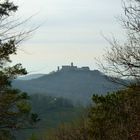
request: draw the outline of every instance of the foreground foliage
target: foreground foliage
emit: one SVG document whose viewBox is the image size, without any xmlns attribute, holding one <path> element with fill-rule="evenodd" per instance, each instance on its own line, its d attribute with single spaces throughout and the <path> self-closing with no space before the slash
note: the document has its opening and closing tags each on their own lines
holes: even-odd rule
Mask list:
<svg viewBox="0 0 140 140">
<path fill-rule="evenodd" d="M 135 136 L 134 135 L 138 137 L 138 136 L 140 132 L 140 88 L 139 86 L 135 87 L 128 88 L 124 90 L 121 90 L 115 93 L 106 95 L 105 97 L 96 95 L 93 96 L 93 100 L 95 104 L 91 109 L 89 116 L 89 132 L 93 139 L 102 140 L 121 140 L 130 139 Z"/>
<path fill-rule="evenodd" d="M 9 140 L 14 139 L 14 135 L 13 135 L 15 130 L 21 129 L 29 127 L 34 124 L 38 120 L 38 116 L 36 114 L 32 114 L 31 111 L 31 107 L 28 101 L 29 98 L 27 94 L 20 91 L 16 89 L 13 89 L 11 85 L 12 80 L 16 78 L 17 76 L 26 74 L 27 73 L 25 69 L 23 68 L 21 64 L 17 64 L 13 66 L 10 65 L 11 61 L 10 57 L 11 55 L 15 55 L 17 50 L 18 44 L 23 38 L 27 35 L 26 32 L 20 32 L 16 30 L 17 27 L 23 23 L 16 23 L 17 19 L 10 20 L 11 15 L 17 11 L 18 7 L 8 0 L 2 0 L 4 1 L 0 1 L 0 140 Z"/>
<path fill-rule="evenodd" d="M 83 118 L 81 119 L 80 119 L 71 123 L 66 124 L 66 123 L 60 125 L 57 129 L 53 129 L 53 130 L 47 132 L 47 133 L 43 138 L 46 140 L 90 140 L 89 133 L 88 135 L 88 130 L 87 121 Z"/>
<path fill-rule="evenodd" d="M 86 116 L 82 119 L 77 120 L 79 121 L 74 121 L 73 123 L 63 124 L 59 127 L 50 131 L 47 131 L 46 137 L 43 139 L 48 140 L 130 140 L 139 140 L 140 138 L 140 107 L 139 109 L 140 103 L 140 86 L 133 86 L 126 89 L 121 90 L 116 92 L 107 94 L 106 96 L 98 95 L 93 95 L 93 104 L 88 113 L 88 116 Z"/>
</svg>

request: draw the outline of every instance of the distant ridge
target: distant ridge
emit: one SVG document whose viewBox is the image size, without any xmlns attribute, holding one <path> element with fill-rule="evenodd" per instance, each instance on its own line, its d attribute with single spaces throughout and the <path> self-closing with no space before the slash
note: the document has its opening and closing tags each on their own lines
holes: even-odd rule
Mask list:
<svg viewBox="0 0 140 140">
<path fill-rule="evenodd" d="M 58 68 L 58 70 L 49 74 L 42 75 L 41 77 L 29 80 L 16 80 L 13 82 L 13 86 L 29 93 L 30 94 L 37 93 L 41 93 L 49 95 L 58 97 L 62 97 L 70 99 L 76 103 L 86 104 L 90 103 L 92 95 L 95 94 L 105 94 L 108 92 L 117 90 L 120 86 L 115 84 L 108 80 L 104 74 L 97 70 L 93 70 L 91 71 L 87 66 L 85 70 L 84 68 L 86 67 L 81 67 L 84 69 L 78 68 L 72 64 L 69 66 L 62 66 L 62 69 Z"/>
<path fill-rule="evenodd" d="M 17 80 L 29 80 L 36 79 L 40 77 L 46 75 L 44 74 L 29 74 L 27 75 L 18 77 Z"/>
</svg>

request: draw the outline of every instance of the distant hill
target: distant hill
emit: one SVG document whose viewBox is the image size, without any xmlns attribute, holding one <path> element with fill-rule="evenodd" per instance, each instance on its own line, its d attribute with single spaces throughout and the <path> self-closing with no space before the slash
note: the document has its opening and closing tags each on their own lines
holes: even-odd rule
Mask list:
<svg viewBox="0 0 140 140">
<path fill-rule="evenodd" d="M 108 92 L 113 91 L 121 87 L 119 87 L 119 86 L 112 82 L 107 80 L 106 76 L 104 74 L 97 70 L 93 70 L 93 71 L 86 69 L 88 68 L 78 69 L 72 69 L 68 70 L 68 69 L 64 67 L 64 69 L 59 70 L 56 72 L 52 72 L 54 73 L 44 75 L 38 78 L 24 81 L 25 80 L 16 80 L 13 82 L 13 86 L 29 93 L 30 94 L 36 93 L 40 93 L 57 97 L 63 97 L 69 99 L 70 99 L 76 103 L 86 104 L 90 103 L 92 95 L 95 94 L 105 94 Z"/>
<path fill-rule="evenodd" d="M 44 74 L 29 74 L 27 75 L 18 77 L 17 79 L 20 80 L 29 80 L 36 79 L 42 76 L 44 76 Z"/>
</svg>

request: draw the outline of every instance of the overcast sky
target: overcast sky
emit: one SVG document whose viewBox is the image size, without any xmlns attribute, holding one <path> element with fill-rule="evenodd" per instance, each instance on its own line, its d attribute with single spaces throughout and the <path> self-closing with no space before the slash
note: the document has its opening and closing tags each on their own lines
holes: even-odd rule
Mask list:
<svg viewBox="0 0 140 140">
<path fill-rule="evenodd" d="M 31 20 L 29 24 L 30 27 L 34 27 L 40 25 L 40 27 L 33 35 L 30 39 L 25 42 L 21 44 L 21 48 L 18 52 L 18 55 L 13 57 L 14 63 L 21 62 L 25 68 L 26 67 L 29 72 L 36 73 L 47 73 L 51 71 L 56 70 L 56 67 L 74 62 L 75 65 L 79 66 L 90 66 L 92 70 L 97 68 L 94 58 L 97 57 L 102 56 L 105 48 L 109 46 L 108 42 L 103 38 L 102 34 L 110 38 L 113 34 L 117 38 L 121 40 L 123 37 L 123 33 L 120 24 L 116 19 L 123 13 L 121 0 L 59 0 L 37 0 L 39 1 L 31 0 L 14 0 L 19 6 L 19 10 L 17 15 L 25 19 L 30 16 L 35 15 Z"/>
</svg>

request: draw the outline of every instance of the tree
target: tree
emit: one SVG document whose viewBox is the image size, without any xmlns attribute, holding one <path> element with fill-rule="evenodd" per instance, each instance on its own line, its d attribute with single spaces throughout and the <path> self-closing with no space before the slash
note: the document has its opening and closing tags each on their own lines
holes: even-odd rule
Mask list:
<svg viewBox="0 0 140 140">
<path fill-rule="evenodd" d="M 112 46 L 110 50 L 106 52 L 106 53 L 104 56 L 105 63 L 102 65 L 101 65 L 103 69 L 108 75 L 112 75 L 114 81 L 121 82 L 117 80 L 120 78 L 126 79 L 130 79 L 137 84 L 139 84 L 140 82 L 140 0 L 126 0 L 124 4 L 124 10 L 125 16 L 121 18 L 122 24 L 123 22 L 123 26 L 126 30 L 126 34 L 127 40 L 124 44 L 120 44 L 116 39 L 113 39 L 113 41 L 108 40 L 111 45 Z"/>
<path fill-rule="evenodd" d="M 16 19 L 12 20 L 11 19 L 10 17 L 18 10 L 18 7 L 8 0 L 3 0 L 5 1 L 0 1 L 0 139 L 3 140 L 11 139 L 13 130 L 25 128 L 29 127 L 33 124 L 39 120 L 37 115 L 31 113 L 31 107 L 28 100 L 29 100 L 29 96 L 25 93 L 13 88 L 11 84 L 12 80 L 16 78 L 17 76 L 27 74 L 27 71 L 23 68 L 21 64 L 17 64 L 13 66 L 8 65 L 12 62 L 10 58 L 11 55 L 16 54 L 17 49 L 19 42 L 23 40 L 31 31 L 23 31 L 21 32 L 16 29 L 18 27 L 23 23 L 26 21 L 18 22 L 18 24 Z"/>
<path fill-rule="evenodd" d="M 126 36 L 127 40 L 124 44 L 120 44 L 114 37 L 112 42 L 112 40 L 108 40 L 111 45 L 111 49 L 107 51 L 104 57 L 105 63 L 100 63 L 102 68 L 109 77 L 113 81 L 124 85 L 128 88 L 103 96 L 94 95 L 93 100 L 95 104 L 91 109 L 89 116 L 89 132 L 92 138 L 100 140 L 104 139 L 105 140 L 122 140 L 126 139 L 131 140 L 136 140 L 140 139 L 140 112 L 139 108 L 140 102 L 140 0 L 125 0 L 123 8 L 125 16 L 121 18 L 121 20 L 126 31 Z"/>
<path fill-rule="evenodd" d="M 105 63 L 100 63 L 102 68 L 112 81 L 125 85 L 127 88 L 106 96 L 93 96 L 93 100 L 96 106 L 92 107 L 89 117 L 90 119 L 90 133 L 94 139 L 115 140 L 121 140 L 128 139 L 133 140 L 140 139 L 140 112 L 139 108 L 140 102 L 140 0 L 124 0 L 124 7 L 123 5 L 124 13 L 124 17 L 121 18 L 122 24 L 126 32 L 126 37 L 127 39 L 125 43 L 121 44 L 114 38 L 112 42 L 112 40 L 108 40 L 111 45 L 111 49 L 107 51 L 104 57 Z"/>
<path fill-rule="evenodd" d="M 121 90 L 114 93 L 111 93 L 105 96 L 94 95 L 93 97 L 94 105 L 91 109 L 90 113 L 89 114 L 89 127 L 88 125 L 90 136 L 91 134 L 92 139 L 101 140 L 123 140 L 128 139 L 133 140 L 136 136 L 137 138 L 136 140 L 140 139 L 140 107 L 139 109 L 140 103 L 140 87 L 138 86 L 136 87 L 131 87 L 124 90 Z"/>
</svg>

